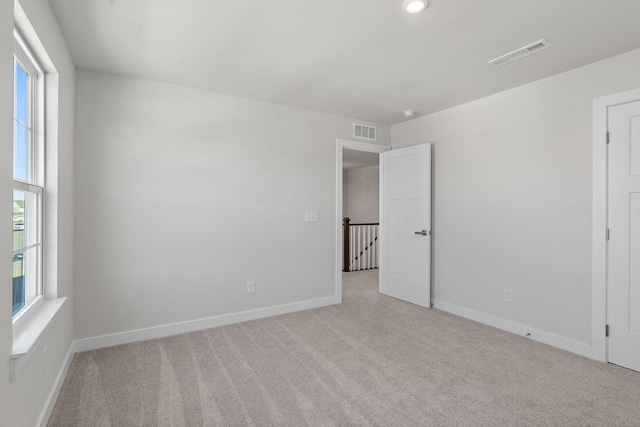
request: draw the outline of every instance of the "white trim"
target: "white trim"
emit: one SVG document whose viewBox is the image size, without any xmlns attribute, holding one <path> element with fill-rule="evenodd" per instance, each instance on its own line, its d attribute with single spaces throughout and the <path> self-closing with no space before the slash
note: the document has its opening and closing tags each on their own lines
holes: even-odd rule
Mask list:
<svg viewBox="0 0 640 427">
<path fill-rule="evenodd" d="M 335 278 L 335 295 L 339 302 L 342 302 L 342 272 L 343 254 L 342 223 L 343 219 L 342 215 L 343 211 L 342 201 L 343 197 L 343 155 L 344 149 L 377 153 L 381 153 L 393 149 L 389 146 L 365 142 L 341 139 L 336 139 L 336 213 L 335 224 L 336 228 L 335 233 L 336 261 L 334 270 L 336 275 Z"/>
<path fill-rule="evenodd" d="M 592 346 L 586 343 L 580 342 L 548 332 L 530 327 L 526 325 L 483 313 L 478 311 L 461 306 L 436 299 L 434 299 L 433 304 L 434 308 L 487 325 L 528 338 L 555 347 L 583 356 L 588 357 L 592 357 Z"/>
<path fill-rule="evenodd" d="M 605 335 L 605 326 L 607 322 L 607 246 L 605 236 L 605 232 L 608 222 L 607 206 L 608 194 L 608 151 L 606 141 L 606 134 L 608 126 L 608 109 L 614 106 L 640 100 L 640 89 L 636 89 L 595 99 L 593 103 L 593 215 L 592 242 L 592 353 L 590 357 L 604 362 L 608 362 L 607 343 Z"/>
<path fill-rule="evenodd" d="M 117 333 L 76 340 L 75 345 L 75 351 L 80 352 L 118 345 L 131 343 L 150 339 L 161 338 L 174 335 L 217 327 L 257 319 L 327 306 L 337 304 L 341 302 L 336 296 L 322 298 L 263 308 L 188 321 Z"/>
<path fill-rule="evenodd" d="M 48 422 L 63 384 L 76 352 L 75 347 L 75 341 L 71 343 L 71 344 L 52 388 L 46 401 L 42 411 L 36 424 L 36 426 L 45 427 Z"/>
<path fill-rule="evenodd" d="M 34 248 L 38 248 L 42 246 L 41 243 L 35 243 L 24 247 L 20 248 L 13 251 L 12 255 L 16 256 L 15 255 L 24 253 L 29 250 Z M 17 313 L 13 316 L 17 316 L 19 314 Z M 42 295 L 37 295 L 36 298 L 39 296 L 41 296 Z"/>
<path fill-rule="evenodd" d="M 15 335 L 15 330 L 23 323 L 25 319 L 31 317 L 27 313 L 38 312 L 38 305 L 44 302 L 44 297 L 41 295 L 37 295 L 29 303 L 24 306 L 17 312 L 13 315 L 12 324 Z"/>
<path fill-rule="evenodd" d="M 41 195 L 44 191 L 43 187 L 15 179 L 14 179 L 13 183 L 14 189 L 20 191 L 25 192 L 29 192 Z"/>
<path fill-rule="evenodd" d="M 385 258 L 385 248 L 382 243 L 383 239 L 383 227 L 385 219 L 383 205 L 384 196 L 383 192 L 384 186 L 384 170 L 382 156 L 380 156 L 379 167 L 379 181 L 378 185 L 379 197 L 379 231 L 380 243 L 378 247 L 378 255 L 379 259 L 378 270 L 378 292 L 382 294 L 384 283 L 383 271 L 386 271 L 386 267 L 384 264 Z"/>
<path fill-rule="evenodd" d="M 21 65 L 32 75 L 37 76 L 43 75 L 43 69 L 27 42 L 26 42 L 19 29 L 14 27 L 14 52 L 16 53 Z"/>
</svg>

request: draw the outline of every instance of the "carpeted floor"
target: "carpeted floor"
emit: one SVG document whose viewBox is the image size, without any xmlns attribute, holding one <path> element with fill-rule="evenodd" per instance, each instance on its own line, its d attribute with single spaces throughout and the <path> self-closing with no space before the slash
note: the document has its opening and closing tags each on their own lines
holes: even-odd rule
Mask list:
<svg viewBox="0 0 640 427">
<path fill-rule="evenodd" d="M 640 374 L 612 365 L 603 364 L 433 309 L 429 310 L 380 295 L 377 291 L 377 270 L 344 274 L 344 304 L 165 338 L 76 354 L 48 426 L 261 426 L 352 425 L 404 426 L 640 426 Z"/>
</svg>

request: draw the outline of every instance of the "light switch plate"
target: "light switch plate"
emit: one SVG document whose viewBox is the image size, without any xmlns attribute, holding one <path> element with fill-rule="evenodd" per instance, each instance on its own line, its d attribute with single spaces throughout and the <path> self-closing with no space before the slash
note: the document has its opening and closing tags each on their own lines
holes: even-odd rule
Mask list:
<svg viewBox="0 0 640 427">
<path fill-rule="evenodd" d="M 309 223 L 310 222 L 319 222 L 319 216 L 318 211 L 306 211 L 305 214 L 305 222 Z"/>
</svg>

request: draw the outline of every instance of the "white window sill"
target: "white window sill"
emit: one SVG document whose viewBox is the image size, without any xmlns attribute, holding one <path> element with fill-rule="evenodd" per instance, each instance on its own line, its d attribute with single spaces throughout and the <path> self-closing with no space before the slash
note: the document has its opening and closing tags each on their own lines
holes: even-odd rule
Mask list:
<svg viewBox="0 0 640 427">
<path fill-rule="evenodd" d="M 52 324 L 57 315 L 67 299 L 67 297 L 50 300 L 45 300 L 40 302 L 26 313 L 14 327 L 13 334 L 13 345 L 9 363 L 10 373 L 10 381 L 14 380 L 33 354 L 40 341 Z"/>
</svg>

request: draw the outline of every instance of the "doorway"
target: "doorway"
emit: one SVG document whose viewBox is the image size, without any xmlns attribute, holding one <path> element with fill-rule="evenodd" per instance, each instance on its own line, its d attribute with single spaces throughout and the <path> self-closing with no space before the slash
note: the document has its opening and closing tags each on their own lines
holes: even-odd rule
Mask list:
<svg viewBox="0 0 640 427">
<path fill-rule="evenodd" d="M 391 147 L 382 145 L 349 140 L 338 139 L 336 143 L 336 260 L 335 268 L 336 276 L 336 295 L 342 302 L 343 288 L 343 274 L 351 274 L 343 272 L 345 263 L 344 250 L 344 222 L 345 214 L 353 216 L 350 223 L 361 224 L 371 224 L 375 223 L 380 210 L 379 198 L 374 197 L 373 193 L 374 189 L 370 181 L 372 176 L 380 176 L 373 170 L 377 167 L 379 172 L 379 154 L 391 149 Z M 350 178 L 361 181 L 362 187 L 367 187 L 364 194 L 360 194 L 361 198 L 352 197 L 347 200 L 349 189 L 353 189 L 358 186 L 349 186 L 349 182 L 344 180 Z M 363 241 L 367 239 L 371 240 L 369 233 L 373 232 L 363 225 Z M 360 248 L 356 255 L 359 262 L 366 261 L 367 266 L 371 266 L 371 260 L 360 256 Z M 368 271 L 362 275 L 369 277 L 378 270 Z M 372 203 L 377 204 L 377 213 L 372 212 L 371 207 Z"/>
<path fill-rule="evenodd" d="M 378 153 L 343 149 L 343 264 L 342 269 L 344 273 L 374 269 L 378 268 L 379 238 L 379 219 L 380 203 L 379 199 L 380 161 Z"/>
</svg>

